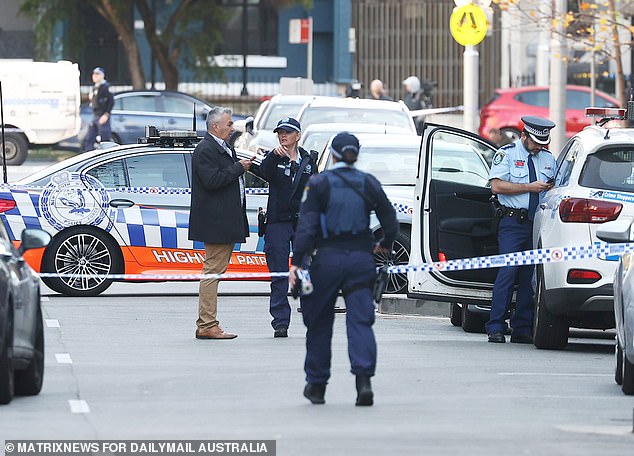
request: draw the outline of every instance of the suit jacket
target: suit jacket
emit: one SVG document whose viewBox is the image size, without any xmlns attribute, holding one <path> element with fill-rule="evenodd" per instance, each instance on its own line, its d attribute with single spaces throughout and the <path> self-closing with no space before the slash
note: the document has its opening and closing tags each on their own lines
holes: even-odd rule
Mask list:
<svg viewBox="0 0 634 456">
<path fill-rule="evenodd" d="M 206 133 L 205 137 L 195 148 L 192 159 L 192 179 L 191 202 L 189 221 L 189 239 L 203 242 L 209 244 L 232 244 L 245 242 L 249 231 L 246 213 L 246 200 L 240 201 L 240 189 L 239 178 L 244 172 L 242 165 L 222 148 L 210 134 Z"/>
</svg>

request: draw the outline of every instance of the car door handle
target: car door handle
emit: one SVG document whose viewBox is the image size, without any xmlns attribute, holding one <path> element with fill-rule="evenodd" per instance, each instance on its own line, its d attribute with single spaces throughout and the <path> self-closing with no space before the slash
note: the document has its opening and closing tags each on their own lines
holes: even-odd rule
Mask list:
<svg viewBox="0 0 634 456">
<path fill-rule="evenodd" d="M 546 209 L 547 207 L 546 203 L 540 203 L 539 206 L 542 209 Z"/>
<path fill-rule="evenodd" d="M 109 206 L 116 208 L 128 208 L 134 206 L 135 204 L 133 201 L 125 199 L 114 199 L 109 202 Z"/>
<path fill-rule="evenodd" d="M 174 119 L 172 118 L 171 117 L 168 121 L 169 124 L 174 124 L 178 122 Z"/>
</svg>

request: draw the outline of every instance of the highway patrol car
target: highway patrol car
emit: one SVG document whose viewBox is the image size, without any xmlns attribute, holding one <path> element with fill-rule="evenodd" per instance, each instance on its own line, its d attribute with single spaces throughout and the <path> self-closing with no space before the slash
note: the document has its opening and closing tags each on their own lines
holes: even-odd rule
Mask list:
<svg viewBox="0 0 634 456">
<path fill-rule="evenodd" d="M 24 228 L 41 228 L 54 236 L 48 247 L 27 252 L 25 258 L 36 271 L 58 274 L 54 277 L 43 277 L 44 282 L 55 291 L 72 296 L 94 296 L 106 290 L 113 281 L 107 274 L 142 274 L 141 280 L 162 280 L 161 276 L 195 274 L 201 271 L 204 258 L 204 244 L 188 240 L 191 163 L 193 149 L 200 139 L 195 132 L 160 132 L 143 140 L 142 144 L 120 146 L 84 153 L 60 162 L 14 184 L 0 186 L 0 217 L 15 245 L 21 243 L 20 234 Z M 251 233 L 246 243 L 236 244 L 227 273 L 268 273 L 262 239 L 257 236 L 257 208 L 266 206 L 267 182 L 257 177 L 259 158 L 246 175 L 248 215 Z M 237 151 L 239 158 L 248 158 L 253 154 Z"/>
</svg>

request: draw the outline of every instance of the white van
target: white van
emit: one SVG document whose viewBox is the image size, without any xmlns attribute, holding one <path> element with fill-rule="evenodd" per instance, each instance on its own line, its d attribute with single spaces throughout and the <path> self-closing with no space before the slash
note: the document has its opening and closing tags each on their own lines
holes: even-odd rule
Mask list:
<svg viewBox="0 0 634 456">
<path fill-rule="evenodd" d="M 0 59 L 0 82 L 2 86 L 6 163 L 12 165 L 20 165 L 26 160 L 29 146 L 37 146 L 50 145 L 75 135 L 79 132 L 81 119 L 79 114 L 80 104 L 80 74 L 78 65 L 67 61 L 49 62 L 36 62 L 28 60 Z M 0 144 L 0 162 L 2 149 Z"/>
</svg>

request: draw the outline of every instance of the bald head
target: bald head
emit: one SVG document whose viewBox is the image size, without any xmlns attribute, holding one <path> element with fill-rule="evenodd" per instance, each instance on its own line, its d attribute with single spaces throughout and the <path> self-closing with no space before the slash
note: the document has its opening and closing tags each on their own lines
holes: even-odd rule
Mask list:
<svg viewBox="0 0 634 456">
<path fill-rule="evenodd" d="M 373 98 L 381 98 L 381 96 L 385 95 L 385 89 L 383 84 L 381 80 L 377 79 L 374 80 L 370 82 L 370 92 Z"/>
</svg>

